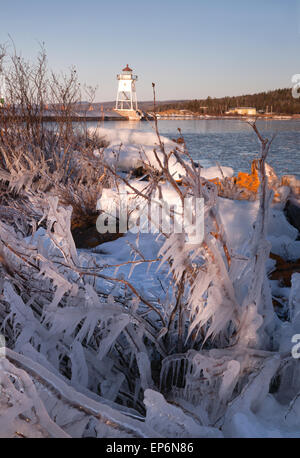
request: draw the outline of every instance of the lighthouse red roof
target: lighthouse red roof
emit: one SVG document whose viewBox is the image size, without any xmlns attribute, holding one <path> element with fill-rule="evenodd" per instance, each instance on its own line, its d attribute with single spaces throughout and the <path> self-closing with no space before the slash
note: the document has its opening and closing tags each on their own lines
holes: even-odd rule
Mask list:
<svg viewBox="0 0 300 458">
<path fill-rule="evenodd" d="M 128 65 L 128 63 L 126 66 L 122 71 L 130 72 L 133 71 Z"/>
</svg>

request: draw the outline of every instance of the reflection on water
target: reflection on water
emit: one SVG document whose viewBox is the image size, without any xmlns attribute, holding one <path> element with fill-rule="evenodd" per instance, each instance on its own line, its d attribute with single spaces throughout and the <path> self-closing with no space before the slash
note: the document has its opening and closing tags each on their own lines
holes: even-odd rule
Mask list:
<svg viewBox="0 0 300 458">
<path fill-rule="evenodd" d="M 172 139 L 178 135 L 178 127 L 182 131 L 188 148 L 194 160 L 198 161 L 204 166 L 211 166 L 219 162 L 223 165 L 232 167 L 237 171 L 249 171 L 250 163 L 259 153 L 260 145 L 252 129 L 246 122 L 237 120 L 159 120 L 159 130 L 161 135 Z M 272 120 L 270 121 L 257 121 L 257 127 L 270 139 L 273 133 L 277 134 L 269 154 L 268 162 L 275 170 L 278 175 L 291 174 L 296 175 L 300 180 L 300 121 L 278 121 Z M 145 122 L 109 121 L 101 124 L 104 128 L 123 129 L 135 129 L 141 131 L 152 131 L 153 123 Z"/>
</svg>

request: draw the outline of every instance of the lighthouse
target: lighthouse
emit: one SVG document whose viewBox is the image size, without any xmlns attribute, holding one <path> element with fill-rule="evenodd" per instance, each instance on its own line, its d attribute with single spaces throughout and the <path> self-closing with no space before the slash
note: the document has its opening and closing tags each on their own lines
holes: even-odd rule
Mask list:
<svg viewBox="0 0 300 458">
<path fill-rule="evenodd" d="M 122 73 L 117 75 L 118 85 L 117 97 L 116 102 L 115 111 L 131 120 L 140 120 L 142 116 L 141 112 L 138 108 L 136 92 L 136 82 L 138 78 L 136 75 L 133 75 L 133 70 L 127 65 L 122 71 Z"/>
</svg>

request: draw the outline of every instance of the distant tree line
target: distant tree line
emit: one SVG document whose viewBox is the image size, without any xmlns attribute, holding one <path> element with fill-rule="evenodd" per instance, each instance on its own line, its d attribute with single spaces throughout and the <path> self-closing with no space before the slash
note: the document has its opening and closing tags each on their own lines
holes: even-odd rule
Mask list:
<svg viewBox="0 0 300 458">
<path fill-rule="evenodd" d="M 268 113 L 287 114 L 287 115 L 300 114 L 300 99 L 293 98 L 291 89 L 287 88 L 249 95 L 245 95 L 234 97 L 213 98 L 189 100 L 185 101 L 173 102 L 159 105 L 158 111 L 163 111 L 173 109 L 181 110 L 185 109 L 195 113 L 205 113 L 215 115 L 224 115 L 230 108 L 243 107 L 255 107 L 259 111 Z"/>
</svg>

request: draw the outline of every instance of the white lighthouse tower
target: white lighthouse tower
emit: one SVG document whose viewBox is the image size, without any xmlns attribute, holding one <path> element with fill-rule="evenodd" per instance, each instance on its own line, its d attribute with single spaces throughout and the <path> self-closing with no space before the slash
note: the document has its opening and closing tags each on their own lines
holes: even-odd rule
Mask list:
<svg viewBox="0 0 300 458">
<path fill-rule="evenodd" d="M 115 111 L 131 120 L 140 120 L 142 116 L 141 112 L 138 108 L 136 92 L 136 82 L 138 77 L 132 73 L 134 71 L 127 65 L 122 71 L 122 73 L 117 75 L 118 82 L 118 89 L 116 103 Z"/>
</svg>

